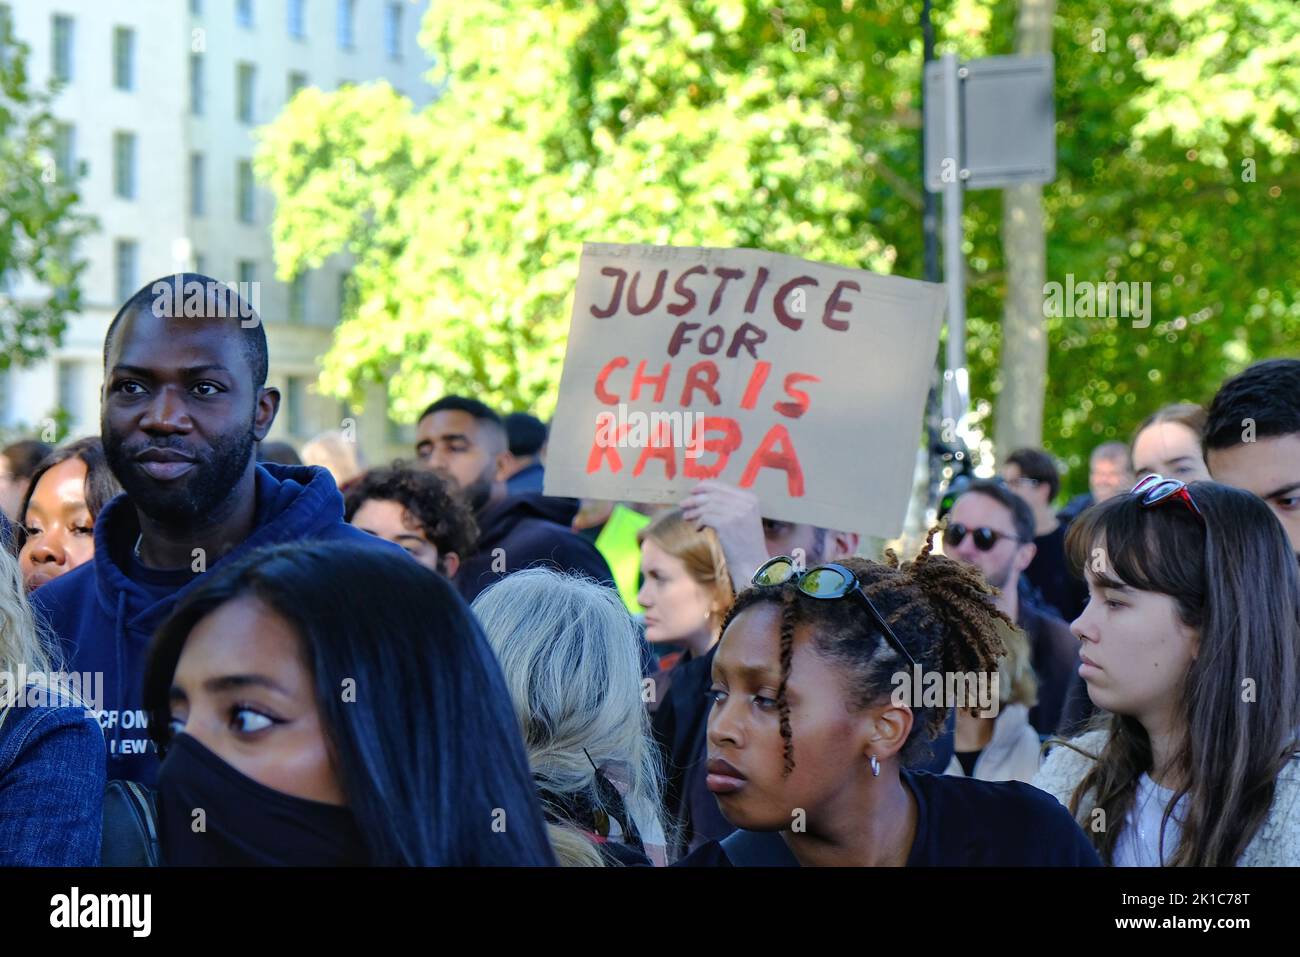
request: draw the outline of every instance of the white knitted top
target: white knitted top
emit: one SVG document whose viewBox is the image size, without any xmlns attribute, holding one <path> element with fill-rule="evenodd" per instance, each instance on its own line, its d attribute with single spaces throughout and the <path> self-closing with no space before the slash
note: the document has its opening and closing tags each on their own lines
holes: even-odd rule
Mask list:
<svg viewBox="0 0 1300 957">
<path fill-rule="evenodd" d="M 1300 755 L 1289 761 L 1277 778 L 1273 801 L 1268 816 L 1237 861 L 1237 866 L 1300 866 Z M 1090 768 L 1093 760 L 1069 748 L 1057 744 L 1049 754 L 1031 784 L 1051 794 L 1067 808 L 1076 787 Z M 1071 739 L 1071 743 L 1090 753 L 1099 754 L 1108 732 L 1099 729 Z M 1089 829 L 1094 804 L 1092 792 L 1082 796 L 1076 818 L 1085 831 Z"/>
</svg>

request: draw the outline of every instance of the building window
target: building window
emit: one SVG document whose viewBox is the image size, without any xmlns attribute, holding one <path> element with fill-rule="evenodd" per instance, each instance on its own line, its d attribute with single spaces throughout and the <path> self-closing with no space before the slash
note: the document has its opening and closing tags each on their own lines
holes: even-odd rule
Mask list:
<svg viewBox="0 0 1300 957">
<path fill-rule="evenodd" d="M 301 39 L 305 38 L 304 13 L 304 6 L 305 0 L 288 0 L 288 31 L 290 38 Z"/>
<path fill-rule="evenodd" d="M 306 273 L 302 272 L 295 277 L 290 286 L 289 306 L 288 317 L 290 323 L 297 324 L 302 324 L 305 320 L 307 309 L 308 282 Z"/>
<path fill-rule="evenodd" d="M 237 164 L 237 198 L 238 218 L 239 222 L 251 224 L 255 221 L 254 184 L 254 179 L 251 161 L 240 159 Z"/>
<path fill-rule="evenodd" d="M 349 51 L 355 49 L 354 22 L 355 4 L 354 0 L 337 0 L 337 25 L 338 45 L 341 50 Z"/>
<path fill-rule="evenodd" d="M 137 289 L 138 244 L 133 240 L 117 240 L 115 247 L 115 265 L 116 299 L 118 303 L 125 303 Z"/>
<path fill-rule="evenodd" d="M 203 56 L 198 53 L 191 53 L 190 57 L 189 78 L 189 88 L 190 110 L 192 115 L 202 115 L 204 111 Z"/>
<path fill-rule="evenodd" d="M 384 25 L 384 40 L 385 52 L 390 59 L 398 61 L 401 57 L 401 33 L 403 9 L 401 4 L 397 2 L 389 2 L 385 8 Z"/>
<path fill-rule="evenodd" d="M 239 26 L 252 28 L 253 24 L 253 0 L 236 0 L 236 21 Z"/>
<path fill-rule="evenodd" d="M 71 82 L 73 78 L 74 21 L 71 17 L 63 15 L 54 15 L 52 22 L 52 72 L 55 80 L 65 83 Z"/>
<path fill-rule="evenodd" d="M 238 63 L 237 68 L 237 117 L 240 122 L 251 125 L 254 121 L 254 104 L 256 69 L 253 64 L 245 63 Z"/>
<path fill-rule="evenodd" d="M 205 163 L 203 153 L 193 152 L 190 156 L 189 168 L 190 214 L 196 217 L 204 216 L 206 212 L 205 195 Z"/>
<path fill-rule="evenodd" d="M 136 139 L 134 133 L 118 131 L 114 133 L 114 192 L 117 197 L 127 199 L 134 199 L 136 195 L 136 175 L 135 171 Z"/>
<path fill-rule="evenodd" d="M 290 71 L 288 75 L 286 100 L 292 100 L 296 93 L 301 89 L 308 85 L 308 78 L 305 72 L 298 71 Z"/>
<path fill-rule="evenodd" d="M 289 375 L 286 380 L 286 396 L 288 408 L 288 428 L 290 433 L 296 437 L 305 434 L 306 425 L 305 421 L 306 387 L 306 377 Z"/>
<path fill-rule="evenodd" d="M 86 363 L 76 360 L 62 360 L 57 363 L 57 383 L 59 407 L 72 418 L 73 422 L 79 422 L 82 403 L 85 396 L 85 383 Z"/>
<path fill-rule="evenodd" d="M 113 41 L 113 81 L 114 87 L 120 90 L 129 91 L 134 87 L 134 32 L 131 28 L 115 27 Z"/>
<path fill-rule="evenodd" d="M 257 281 L 257 272 L 255 260 L 239 260 L 236 265 L 237 273 L 238 294 L 246 303 L 251 304 L 259 298 L 255 293 L 255 285 Z"/>
<path fill-rule="evenodd" d="M 75 127 L 68 123 L 57 123 L 54 132 L 54 156 L 55 170 L 59 180 L 68 185 L 76 178 L 77 172 L 76 168 Z"/>
</svg>

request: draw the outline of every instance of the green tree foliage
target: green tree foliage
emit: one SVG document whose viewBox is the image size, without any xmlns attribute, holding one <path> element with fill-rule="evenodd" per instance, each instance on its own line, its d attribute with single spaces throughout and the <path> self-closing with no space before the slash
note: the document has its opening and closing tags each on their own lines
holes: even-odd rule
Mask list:
<svg viewBox="0 0 1300 957">
<path fill-rule="evenodd" d="M 1046 195 L 1049 223 L 1049 280 L 1063 281 L 1068 273 L 1098 281 L 1151 282 L 1151 326 L 1139 329 L 1132 319 L 1049 319 L 1051 350 L 1045 431 L 1048 447 L 1072 464 L 1071 489 L 1086 488 L 1086 456 L 1091 447 L 1109 438 L 1128 439 L 1139 421 L 1160 405 L 1181 400 L 1208 402 L 1221 380 L 1257 358 L 1300 352 L 1300 282 L 1293 264 L 1300 253 L 1296 123 L 1300 115 L 1294 55 L 1288 73 L 1244 65 L 1269 44 L 1294 48 L 1300 29 L 1299 9 L 1286 0 L 1181 1 L 1168 4 L 1063 2 L 1057 32 L 1059 149 L 1062 175 Z"/>
<path fill-rule="evenodd" d="M 324 388 L 357 401 L 365 382 L 387 382 L 395 415 L 408 417 L 442 389 L 470 392 L 502 406 L 550 411 L 560 370 L 578 258 L 584 240 L 758 247 L 909 276 L 921 276 L 919 134 L 920 4 L 905 0 L 766 3 L 748 0 L 471 0 L 431 6 L 421 34 L 443 96 L 418 113 L 384 84 L 302 93 L 262 135 L 256 167 L 277 197 L 276 251 L 282 279 L 345 252 L 354 258 L 353 307 L 323 365 Z M 1045 445 L 1071 465 L 1081 465 L 1093 444 L 1127 434 L 1147 411 L 1176 399 L 1206 400 L 1219 380 L 1254 358 L 1293 350 L 1300 318 L 1294 263 L 1300 251 L 1295 164 L 1296 95 L 1291 0 L 1179 0 L 1164 5 L 1117 0 L 1059 0 L 1056 21 L 1059 176 L 1045 191 L 1049 280 L 1150 282 L 1154 301 L 1148 329 L 1119 318 L 1052 317 Z M 999 369 L 998 334 L 1004 286 L 996 192 L 969 193 L 966 213 L 972 394 L 994 402 L 1006 371 Z M 969 58 L 1011 52 L 1015 0 L 937 2 L 939 46 Z M 1087 477 L 1076 467 L 1066 486 L 1077 490 Z"/>
<path fill-rule="evenodd" d="M 76 242 L 92 228 L 92 221 L 75 210 L 78 198 L 74 183 L 55 168 L 56 121 L 49 108 L 54 92 L 31 88 L 27 71 L 28 47 L 13 38 L 8 23 L 0 16 L 0 197 L 0 285 L 24 295 L 0 294 L 0 370 L 37 359 L 60 342 L 69 317 L 80 309 L 79 279 L 87 264 L 76 256 Z M 45 291 L 32 296 L 25 295 L 32 285 L 17 289 L 19 276 Z"/>
</svg>

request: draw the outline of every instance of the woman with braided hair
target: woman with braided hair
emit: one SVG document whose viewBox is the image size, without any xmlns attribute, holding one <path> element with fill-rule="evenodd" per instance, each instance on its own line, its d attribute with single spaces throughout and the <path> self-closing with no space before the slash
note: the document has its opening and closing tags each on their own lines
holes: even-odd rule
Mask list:
<svg viewBox="0 0 1300 957">
<path fill-rule="evenodd" d="M 950 702 L 899 694 L 901 679 L 919 673 L 996 673 L 1006 629 L 1014 627 L 995 607 L 979 571 L 931 552 L 932 533 L 916 560 L 902 563 L 889 551 L 883 564 L 856 558 L 801 571 L 791 559 L 772 559 L 730 608 L 712 665 L 711 709 L 708 731 L 708 784 L 726 818 L 740 830 L 720 842 L 705 844 L 680 863 L 684 866 L 1097 865 L 1098 858 L 1080 829 L 1047 794 L 1019 782 L 989 782 L 910 770 L 945 723 Z"/>
</svg>

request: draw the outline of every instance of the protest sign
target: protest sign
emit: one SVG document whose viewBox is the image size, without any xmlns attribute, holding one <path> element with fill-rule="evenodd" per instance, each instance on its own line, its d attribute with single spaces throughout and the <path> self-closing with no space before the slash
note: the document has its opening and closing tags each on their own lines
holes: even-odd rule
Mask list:
<svg viewBox="0 0 1300 957">
<path fill-rule="evenodd" d="M 893 538 L 902 530 L 920 438 L 924 402 L 931 382 L 944 303 L 942 286 L 753 250 L 590 243 L 584 246 L 546 469 L 545 494 L 646 502 L 677 502 L 701 479 L 716 478 L 756 492 L 765 517 Z"/>
</svg>

